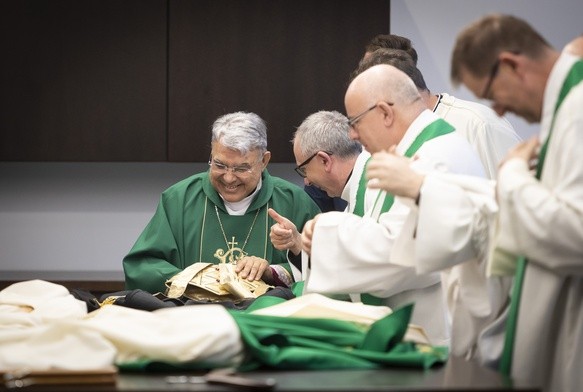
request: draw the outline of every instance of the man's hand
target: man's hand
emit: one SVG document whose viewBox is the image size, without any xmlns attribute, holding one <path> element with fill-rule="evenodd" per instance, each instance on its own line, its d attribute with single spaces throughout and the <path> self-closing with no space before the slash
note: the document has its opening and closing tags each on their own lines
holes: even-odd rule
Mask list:
<svg viewBox="0 0 583 392">
<path fill-rule="evenodd" d="M 269 264 L 267 260 L 254 256 L 246 256 L 237 261 L 235 271 L 240 278 L 246 279 L 250 281 L 262 279 L 265 273 L 267 279 L 263 280 L 270 280 L 271 276 L 271 269 L 269 268 Z"/>
<path fill-rule="evenodd" d="M 312 240 L 314 228 L 318 218 L 319 218 L 320 214 L 318 214 L 312 219 L 307 222 L 304 226 L 301 236 L 302 247 L 305 252 L 309 255 L 311 255 Z"/>
<path fill-rule="evenodd" d="M 382 151 L 374 154 L 367 167 L 366 173 L 368 181 L 367 187 L 374 189 L 381 189 L 391 194 L 416 199 L 419 193 L 425 177 L 410 168 L 411 159 L 398 155 L 395 151 L 395 146 L 388 151 Z"/>
<path fill-rule="evenodd" d="M 297 255 L 302 251 L 301 236 L 294 223 L 277 213 L 274 209 L 270 208 L 268 212 L 271 218 L 275 220 L 276 223 L 271 227 L 270 236 L 271 241 L 274 247 L 279 250 L 291 250 L 295 256 Z"/>
<path fill-rule="evenodd" d="M 538 152 L 539 142 L 538 137 L 535 136 L 525 141 L 519 143 L 508 152 L 506 157 L 500 162 L 499 167 L 501 167 L 509 160 L 514 158 L 518 158 L 523 160 L 527 162 L 528 166 L 531 170 L 535 168 L 537 163 L 539 150 Z"/>
</svg>

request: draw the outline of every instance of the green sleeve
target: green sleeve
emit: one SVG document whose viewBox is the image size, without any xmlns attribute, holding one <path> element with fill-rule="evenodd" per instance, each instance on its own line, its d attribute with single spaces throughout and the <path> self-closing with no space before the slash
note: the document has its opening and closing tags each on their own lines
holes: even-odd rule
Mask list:
<svg viewBox="0 0 583 392">
<path fill-rule="evenodd" d="M 154 215 L 130 251 L 123 260 L 123 265 L 125 277 L 125 285 L 127 290 L 140 289 L 153 293 L 166 291 L 165 281 L 182 270 L 176 266 L 180 263 L 177 243 L 170 224 L 167 213 L 161 200 Z"/>
</svg>

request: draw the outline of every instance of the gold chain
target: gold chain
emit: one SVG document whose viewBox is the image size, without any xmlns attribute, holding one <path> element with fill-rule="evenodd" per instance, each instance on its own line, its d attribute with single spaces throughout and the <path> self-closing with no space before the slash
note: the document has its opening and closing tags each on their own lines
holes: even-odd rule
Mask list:
<svg viewBox="0 0 583 392">
<path fill-rule="evenodd" d="M 229 243 L 227 239 L 225 231 L 221 221 L 218 209 L 218 208 L 215 204 L 215 210 L 218 221 L 228 250 L 229 249 L 230 249 Z M 245 240 L 243 245 L 241 248 L 241 252 L 243 252 L 246 245 L 250 237 L 250 235 L 253 229 L 255 224 L 261 208 L 259 208 L 255 216 L 251 226 Z"/>
</svg>

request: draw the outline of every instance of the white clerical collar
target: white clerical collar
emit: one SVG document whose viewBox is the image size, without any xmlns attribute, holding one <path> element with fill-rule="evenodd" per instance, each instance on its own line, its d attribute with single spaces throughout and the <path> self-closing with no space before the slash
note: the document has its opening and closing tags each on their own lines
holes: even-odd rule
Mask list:
<svg viewBox="0 0 583 392">
<path fill-rule="evenodd" d="M 248 196 L 241 200 L 237 202 L 228 202 L 221 196 L 224 202 L 226 208 L 229 215 L 235 215 L 240 216 L 245 214 L 252 201 L 254 197 L 259 191 L 262 185 L 262 179 L 260 178 L 257 186 L 254 192 Z"/>
</svg>

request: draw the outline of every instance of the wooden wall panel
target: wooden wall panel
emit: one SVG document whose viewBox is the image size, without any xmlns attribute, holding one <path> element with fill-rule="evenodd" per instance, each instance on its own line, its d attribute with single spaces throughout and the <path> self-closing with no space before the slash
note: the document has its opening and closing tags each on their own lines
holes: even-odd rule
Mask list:
<svg viewBox="0 0 583 392">
<path fill-rule="evenodd" d="M 90 1 L 68 0 L 3 0 L 0 5 L 0 40 L 2 51 L 0 66 L 0 161 L 163 161 L 167 159 L 166 140 L 166 126 L 167 2 L 158 0 L 108 0 Z"/>
<path fill-rule="evenodd" d="M 109 0 L 89 1 L 67 0 L 10 0 L 0 3 L 0 40 L 4 58 L 0 68 L 0 161 L 151 161 L 204 162 L 208 158 L 211 125 L 219 115 L 239 110 L 256 112 L 268 122 L 270 147 L 274 162 L 293 162 L 293 157 L 289 141 L 295 129 L 306 116 L 318 110 L 343 110 L 343 98 L 348 76 L 356 65 L 368 40 L 376 34 L 389 32 L 390 0 L 303 0 L 295 1 L 273 0 Z"/>
<path fill-rule="evenodd" d="M 364 46 L 374 35 L 389 32 L 390 2 L 386 0 L 339 1 L 335 0 L 288 1 L 284 0 L 199 0 L 195 1 L 169 0 L 169 161 L 207 161 L 210 150 L 210 131 L 213 121 L 220 115 L 238 110 L 255 112 L 267 121 L 272 162 L 294 162 L 290 141 L 293 132 L 306 116 L 318 110 L 336 110 L 344 112 L 343 100 L 348 76 L 356 66 L 364 51 Z"/>
</svg>

